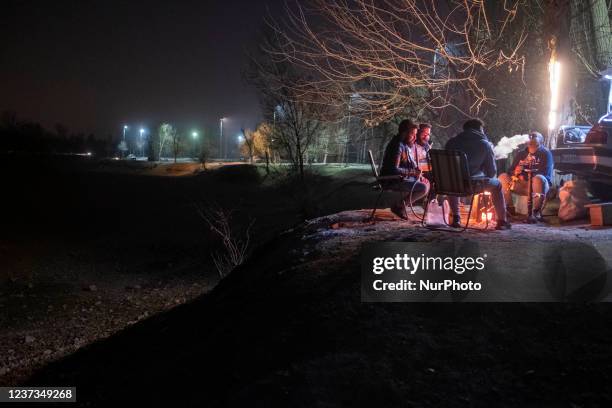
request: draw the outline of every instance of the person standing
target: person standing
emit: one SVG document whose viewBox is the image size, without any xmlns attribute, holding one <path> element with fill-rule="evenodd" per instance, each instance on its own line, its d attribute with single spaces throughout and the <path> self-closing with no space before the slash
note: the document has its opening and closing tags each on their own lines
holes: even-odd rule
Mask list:
<svg viewBox="0 0 612 408">
<path fill-rule="evenodd" d="M 526 148 L 517 154 L 507 172 L 500 174 L 499 179 L 502 183 L 503 191 L 507 207 L 509 213 L 514 215 L 516 211 L 513 205 L 511 193 L 513 193 L 523 196 L 528 196 L 528 174 L 524 171 L 531 168 L 532 174 L 533 214 L 528 215 L 534 220 L 541 221 L 543 220 L 541 211 L 547 194 L 552 184 L 554 164 L 554 160 L 551 152 L 547 148 L 543 146 L 544 139 L 541 133 L 534 131 L 529 134 L 529 140 Z"/>
<path fill-rule="evenodd" d="M 412 197 L 412 203 L 426 196 L 429 191 L 429 182 L 421 177 L 421 173 L 414 155 L 413 150 L 416 145 L 416 137 L 418 128 L 411 120 L 403 120 L 400 124 L 398 130 L 398 134 L 393 137 L 386 146 L 381 171 L 381 176 L 399 176 L 396 180 L 385 181 L 385 188 L 397 191 L 402 192 L 402 196 L 401 200 L 392 206 L 391 210 L 394 214 L 403 219 L 407 219 L 407 214 L 404 202 Z"/>
<path fill-rule="evenodd" d="M 493 148 L 484 131 L 484 123 L 479 119 L 470 119 L 463 124 L 463 132 L 452 138 L 446 144 L 446 150 L 459 150 L 466 154 L 471 177 L 483 176 L 487 178 L 484 185 L 484 190 L 490 192 L 495 209 L 497 222 L 496 229 L 501 230 L 506 230 L 511 228 L 511 224 L 507 221 L 506 206 L 500 180 L 496 178 L 497 172 Z M 460 227 L 459 197 L 450 196 L 449 202 L 453 215 L 451 226 L 456 228 Z"/>
</svg>

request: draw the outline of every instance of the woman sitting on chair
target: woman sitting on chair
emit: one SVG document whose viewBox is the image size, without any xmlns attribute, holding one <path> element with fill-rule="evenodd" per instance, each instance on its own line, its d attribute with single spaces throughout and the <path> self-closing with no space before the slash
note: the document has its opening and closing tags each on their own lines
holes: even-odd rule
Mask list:
<svg viewBox="0 0 612 408">
<path fill-rule="evenodd" d="M 415 149 L 418 126 L 409 120 L 405 120 L 400 123 L 398 130 L 398 134 L 387 144 L 384 155 L 381 171 L 381 176 L 399 176 L 397 180 L 387 181 L 385 187 L 392 190 L 402 192 L 402 196 L 398 203 L 392 206 L 391 210 L 394 214 L 403 219 L 407 219 L 406 203 L 412 198 L 411 204 L 426 196 L 429 190 L 429 182 L 421 176 L 421 172 L 418 166 L 418 159 L 415 155 Z"/>
</svg>

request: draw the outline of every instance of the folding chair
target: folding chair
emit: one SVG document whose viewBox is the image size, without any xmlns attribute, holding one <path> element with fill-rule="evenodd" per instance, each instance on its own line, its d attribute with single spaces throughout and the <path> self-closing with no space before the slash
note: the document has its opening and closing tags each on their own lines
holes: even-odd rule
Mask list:
<svg viewBox="0 0 612 408">
<path fill-rule="evenodd" d="M 378 204 L 382 195 L 386 191 L 394 191 L 392 187 L 385 187 L 385 181 L 392 181 L 394 180 L 399 181 L 403 178 L 399 175 L 387 176 L 380 176 L 371 150 L 368 150 L 369 159 L 373 175 L 376 181 L 374 187 L 380 191 L 377 198 L 374 206 L 371 215 L 368 220 L 373 220 L 377 209 Z M 406 204 L 404 198 L 402 198 L 402 202 L 404 210 L 405 211 Z"/>
<path fill-rule="evenodd" d="M 431 166 L 432 186 L 431 190 L 434 197 L 438 195 L 442 195 L 460 197 L 470 197 L 470 205 L 465 226 L 459 232 L 465 231 L 469 226 L 473 206 L 474 196 L 484 190 L 484 186 L 489 178 L 482 176 L 470 176 L 469 168 L 467 158 L 464 152 L 456 150 L 431 149 L 428 154 Z M 437 229 L 427 225 L 426 218 L 430 199 L 428 199 L 426 204 L 422 221 L 423 226 L 428 228 Z M 448 225 L 446 219 L 443 221 Z"/>
</svg>

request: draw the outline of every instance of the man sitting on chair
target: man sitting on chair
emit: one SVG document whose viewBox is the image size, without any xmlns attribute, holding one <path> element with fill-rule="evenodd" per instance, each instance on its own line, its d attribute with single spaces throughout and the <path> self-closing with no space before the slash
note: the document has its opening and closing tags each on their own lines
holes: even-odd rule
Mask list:
<svg viewBox="0 0 612 408">
<path fill-rule="evenodd" d="M 407 213 L 404 203 L 412 198 L 412 203 L 426 196 L 429 190 L 429 182 L 420 176 L 421 173 L 418 167 L 417 160 L 414 156 L 414 149 L 418 127 L 409 120 L 403 120 L 400 124 L 398 130 L 398 134 L 391 139 L 387 145 L 385 151 L 381 171 L 381 176 L 398 176 L 398 179 L 385 182 L 386 188 L 402 192 L 402 199 L 397 203 L 391 207 L 391 211 L 402 219 L 407 219 Z"/>
<path fill-rule="evenodd" d="M 546 196 L 552 184 L 553 172 L 554 166 L 552 152 L 543 146 L 543 136 L 538 132 L 530 132 L 527 148 L 517 154 L 509 168 L 509 174 L 502 173 L 499 178 L 503 186 L 503 190 L 506 202 L 508 206 L 508 210 L 513 216 L 515 213 L 511 193 L 526 196 L 528 195 L 528 177 L 524 170 L 530 166 L 533 170 L 532 175 L 533 211 L 533 221 L 543 221 L 541 212 Z"/>
<path fill-rule="evenodd" d="M 420 123 L 417 134 L 417 139 L 415 144 L 416 152 L 418 158 L 419 168 L 423 171 L 423 166 L 427 167 L 429 162 L 428 157 L 428 153 L 431 148 L 431 125 L 427 123 Z"/>
<path fill-rule="evenodd" d="M 466 154 L 471 177 L 487 177 L 484 181 L 484 190 L 490 192 L 495 209 L 497 222 L 496 229 L 501 230 L 510 229 L 511 225 L 507 220 L 505 201 L 503 196 L 501 183 L 496 177 L 497 171 L 494 154 L 492 146 L 484 132 L 484 125 L 482 121 L 478 119 L 472 119 L 465 122 L 463 126 L 463 132 L 448 141 L 446 145 L 446 149 L 451 150 L 459 150 Z M 460 227 L 459 197 L 450 196 L 449 202 L 453 215 L 451 226 L 456 228 Z"/>
</svg>

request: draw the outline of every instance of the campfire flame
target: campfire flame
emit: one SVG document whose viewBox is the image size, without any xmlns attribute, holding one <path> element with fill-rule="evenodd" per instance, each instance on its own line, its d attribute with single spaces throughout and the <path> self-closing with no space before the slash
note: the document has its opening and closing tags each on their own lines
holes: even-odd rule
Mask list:
<svg viewBox="0 0 612 408">
<path fill-rule="evenodd" d="M 481 222 L 486 223 L 492 221 L 494 217 L 494 213 L 492 208 L 488 205 L 487 208 L 480 208 L 480 218 Z M 488 191 L 484 191 L 481 195 L 486 196 L 487 200 L 486 202 L 491 203 L 491 197 L 490 199 L 491 193 Z"/>
<path fill-rule="evenodd" d="M 484 211 L 481 215 L 481 218 L 482 222 L 492 221 L 493 217 L 493 212 L 489 211 L 485 212 Z"/>
</svg>

